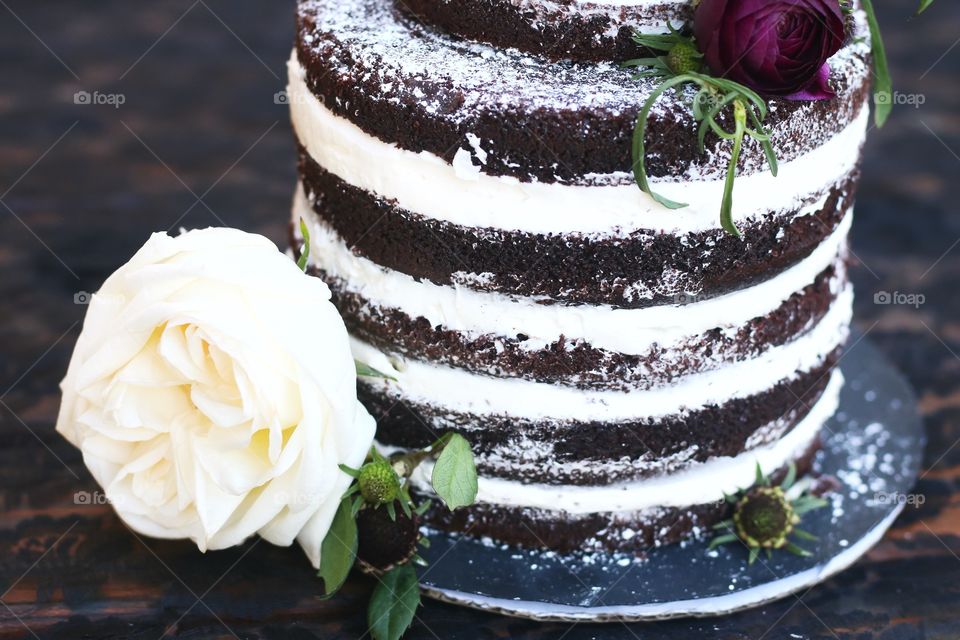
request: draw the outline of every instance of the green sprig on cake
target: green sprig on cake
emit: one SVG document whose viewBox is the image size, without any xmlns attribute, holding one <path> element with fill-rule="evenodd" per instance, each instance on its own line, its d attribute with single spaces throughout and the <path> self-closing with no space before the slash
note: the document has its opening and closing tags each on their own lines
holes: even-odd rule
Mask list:
<svg viewBox="0 0 960 640">
<path fill-rule="evenodd" d="M 720 226 L 735 237 L 741 235 L 733 219 L 733 186 L 745 137 L 751 137 L 762 145 L 771 173 L 776 177 L 779 163 L 771 140 L 762 123 L 767 113 L 767 97 L 798 101 L 828 100 L 836 96 L 830 85 L 829 58 L 839 51 L 849 35 L 847 16 L 853 11 L 850 5 L 840 0 L 706 0 L 696 4 L 691 35 L 681 33 L 668 24 L 669 33 L 656 35 L 634 34 L 633 42 L 658 55 L 626 61 L 624 67 L 645 68 L 633 77 L 661 79 L 638 113 L 632 141 L 632 169 L 637 186 L 666 208 L 677 209 L 689 206 L 653 191 L 645 167 L 647 118 L 656 102 L 666 91 L 692 84 L 698 89 L 689 106 L 698 126 L 698 147 L 704 153 L 706 135 L 711 132 L 721 139 L 730 141 L 731 149 L 720 207 Z M 871 36 L 875 81 L 874 94 L 876 126 L 883 126 L 892 110 L 892 83 L 880 29 L 871 0 L 862 0 Z M 920 0 L 917 15 L 929 8 L 935 0 Z M 721 121 L 732 122 L 730 130 L 723 127 Z"/>
</svg>

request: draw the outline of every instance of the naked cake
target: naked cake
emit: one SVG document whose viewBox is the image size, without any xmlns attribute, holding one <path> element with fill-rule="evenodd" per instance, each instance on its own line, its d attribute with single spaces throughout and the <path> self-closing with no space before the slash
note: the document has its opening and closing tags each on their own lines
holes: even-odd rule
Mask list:
<svg viewBox="0 0 960 640">
<path fill-rule="evenodd" d="M 717 214 L 731 153 L 729 141 L 709 133 L 700 152 L 689 86 L 664 93 L 646 120 L 646 169 L 656 190 L 689 206 L 670 210 L 636 186 L 630 147 L 638 112 L 658 82 L 621 66 L 624 60 L 646 54 L 633 33 L 659 33 L 689 25 L 694 9 L 691 0 L 300 0 L 288 91 L 299 152 L 299 179 L 291 224 L 294 253 L 303 252 L 302 220 L 310 232 L 309 272 L 326 280 L 350 331 L 355 356 L 393 378 L 361 378 L 359 396 L 377 420 L 377 446 L 387 453 L 423 446 L 449 430 L 463 434 L 473 447 L 480 479 L 476 505 L 451 512 L 439 506 L 425 515 L 435 529 L 531 547 L 636 551 L 693 536 L 727 516 L 723 495 L 751 485 L 757 465 L 767 474 L 810 464 L 821 428 L 837 407 L 842 375 L 834 369 L 848 335 L 853 297 L 846 270 L 847 239 L 869 109 L 870 47 L 859 12 L 850 13 L 854 34 L 830 60 L 832 99 L 811 102 L 771 98 L 765 123 L 780 169 L 773 177 L 762 144 L 748 139 L 737 164 L 733 219 L 741 235 L 725 231 Z M 428 462 L 413 477 L 414 486 L 429 495 Z"/>
</svg>

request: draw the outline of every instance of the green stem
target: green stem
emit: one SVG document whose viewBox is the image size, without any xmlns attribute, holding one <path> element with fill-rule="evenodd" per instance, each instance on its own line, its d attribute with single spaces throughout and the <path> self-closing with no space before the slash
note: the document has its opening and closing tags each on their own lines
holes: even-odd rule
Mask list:
<svg viewBox="0 0 960 640">
<path fill-rule="evenodd" d="M 452 432 L 448 432 L 439 438 L 428 447 L 408 452 L 391 459 L 391 463 L 398 474 L 405 478 L 409 478 L 412 473 L 421 463 L 429 458 L 439 455 L 447 444 L 452 436 Z"/>
<path fill-rule="evenodd" d="M 759 135 L 752 136 L 760 141 L 769 165 L 771 173 L 775 178 L 778 174 L 778 160 L 775 152 L 772 146 L 769 135 L 764 128 L 760 119 L 757 115 L 753 108 L 749 108 L 748 111 L 754 127 Z"/>
<path fill-rule="evenodd" d="M 734 102 L 734 111 L 736 127 L 733 147 L 725 181 L 723 198 L 720 215 L 722 227 L 729 233 L 737 237 L 741 235 L 733 221 L 732 209 L 733 203 L 733 188 L 737 170 L 737 166 L 741 152 L 743 139 L 746 131 L 747 108 L 742 100 L 738 99 Z"/>
<path fill-rule="evenodd" d="M 893 95 L 892 82 L 886 53 L 878 21 L 871 0 L 863 0 L 863 8 L 867 16 L 871 40 L 875 81 L 874 94 L 874 115 L 876 127 L 881 127 L 885 124 L 892 110 L 893 102 Z"/>
<path fill-rule="evenodd" d="M 300 217 L 299 226 L 303 240 L 303 245 L 301 250 L 301 254 L 298 260 L 297 264 L 301 271 L 306 272 L 310 253 L 310 235 L 309 230 L 303 218 Z"/>
<path fill-rule="evenodd" d="M 661 204 L 670 209 L 676 209 L 688 206 L 687 204 L 675 202 L 652 191 L 647 179 L 645 165 L 645 141 L 646 123 L 653 106 L 662 94 L 671 88 L 693 80 L 689 73 L 668 79 L 660 84 L 648 98 L 638 116 L 634 130 L 632 143 L 633 171 L 635 180 L 639 187 Z"/>
<path fill-rule="evenodd" d="M 715 105 L 705 115 L 698 132 L 698 142 L 700 151 L 703 152 L 705 147 L 705 139 L 707 130 L 719 128 L 715 121 L 715 119 L 722 109 L 737 98 L 736 93 L 728 93 Z M 728 137 L 722 133 L 717 134 L 721 137 Z"/>
</svg>

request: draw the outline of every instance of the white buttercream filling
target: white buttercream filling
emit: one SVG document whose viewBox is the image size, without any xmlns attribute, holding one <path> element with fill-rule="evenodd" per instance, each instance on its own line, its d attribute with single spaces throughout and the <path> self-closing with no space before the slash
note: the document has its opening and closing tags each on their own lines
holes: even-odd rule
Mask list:
<svg viewBox="0 0 960 640">
<path fill-rule="evenodd" d="M 524 184 L 513 177 L 484 174 L 479 160 L 475 166 L 462 156 L 457 166 L 427 151 L 416 153 L 378 139 L 326 108 L 307 87 L 304 70 L 294 54 L 289 61 L 289 98 L 293 126 L 301 143 L 320 166 L 348 183 L 386 199 L 394 200 L 399 207 L 426 216 L 464 226 L 544 233 L 591 233 L 625 235 L 641 230 L 683 233 L 719 229 L 718 209 L 723 190 L 723 181 L 655 181 L 655 190 L 667 197 L 690 204 L 687 208 L 669 210 L 638 189 L 628 174 L 595 175 L 604 186 L 533 182 Z M 781 164 L 778 177 L 763 172 L 737 178 L 734 220 L 741 222 L 780 211 L 808 210 L 831 187 L 855 168 L 866 131 L 869 110 L 863 108 L 859 116 L 831 140 L 797 159 Z M 466 135 L 461 149 L 469 151 L 474 148 Z M 485 155 L 496 156 L 496 149 L 485 148 Z"/>
<path fill-rule="evenodd" d="M 506 415 L 535 420 L 540 419 L 616 422 L 641 418 L 670 416 L 714 404 L 723 404 L 734 398 L 746 397 L 768 389 L 779 381 L 790 379 L 821 364 L 826 356 L 847 338 L 852 314 L 852 288 L 848 287 L 839 294 L 832 307 L 816 326 L 791 342 L 770 348 L 755 358 L 730 364 L 719 369 L 684 376 L 670 385 L 641 391 L 587 390 L 514 378 L 498 378 L 475 374 L 461 369 L 393 356 L 389 357 L 373 346 L 352 338 L 351 342 L 355 358 L 388 374 L 397 380 L 366 379 L 364 383 L 382 388 L 386 392 L 396 388 L 405 400 L 426 404 L 438 409 L 477 415 Z"/>
<path fill-rule="evenodd" d="M 819 274 L 835 262 L 844 249 L 853 214 L 847 214 L 836 230 L 805 259 L 770 279 L 747 288 L 717 297 L 681 306 L 659 306 L 637 309 L 616 309 L 608 305 L 544 305 L 534 299 L 477 291 L 461 284 L 442 286 L 382 267 L 353 253 L 329 226 L 321 222 L 303 193 L 302 188 L 298 188 L 293 207 L 293 222 L 303 219 L 308 223 L 311 239 L 310 262 L 376 307 L 400 310 L 412 318 L 424 317 L 433 325 L 460 332 L 469 337 L 491 334 L 505 336 L 527 335 L 526 348 L 538 349 L 558 341 L 562 336 L 571 341 L 582 340 L 597 348 L 628 354 L 644 354 L 655 344 L 667 346 L 715 328 L 736 329 L 752 319 L 768 315 L 793 294 L 812 283 Z"/>
<path fill-rule="evenodd" d="M 584 514 L 606 512 L 634 512 L 665 507 L 684 507 L 718 501 L 742 488 L 753 484 L 757 464 L 768 475 L 798 457 L 811 445 L 823 425 L 836 410 L 843 381 L 839 369 L 833 373 L 824 394 L 803 419 L 783 438 L 769 445 L 732 457 L 715 458 L 675 474 L 624 483 L 600 486 L 525 484 L 500 478 L 482 477 L 478 479 L 477 502 L 519 507 L 526 507 L 570 514 Z M 424 462 L 412 476 L 413 485 L 429 494 L 432 463 Z"/>
</svg>

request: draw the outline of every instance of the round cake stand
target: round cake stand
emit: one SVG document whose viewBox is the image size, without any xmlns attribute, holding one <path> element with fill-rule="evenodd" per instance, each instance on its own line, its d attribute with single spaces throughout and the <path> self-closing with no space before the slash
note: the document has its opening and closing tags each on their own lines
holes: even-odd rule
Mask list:
<svg viewBox="0 0 960 640">
<path fill-rule="evenodd" d="M 421 586 L 427 595 L 451 603 L 538 620 L 631 621 L 725 614 L 778 599 L 820 582 L 851 565 L 880 539 L 907 502 L 921 462 L 925 439 L 914 396 L 906 382 L 876 349 L 861 339 L 853 344 L 840 364 L 846 379 L 838 411 L 822 432 L 823 450 L 816 455 L 815 471 L 839 479 L 841 487 L 830 495 L 830 506 L 805 514 L 802 527 L 819 538 L 816 542 L 799 542 L 813 554 L 804 558 L 777 551 L 770 560 L 763 553 L 752 566 L 748 565 L 746 548 L 735 543 L 708 550 L 709 540 L 693 540 L 652 550 L 644 557 L 601 553 L 568 555 L 496 545 L 489 542 L 431 532 L 431 547 L 422 554 L 429 564 L 421 573 Z"/>
</svg>

